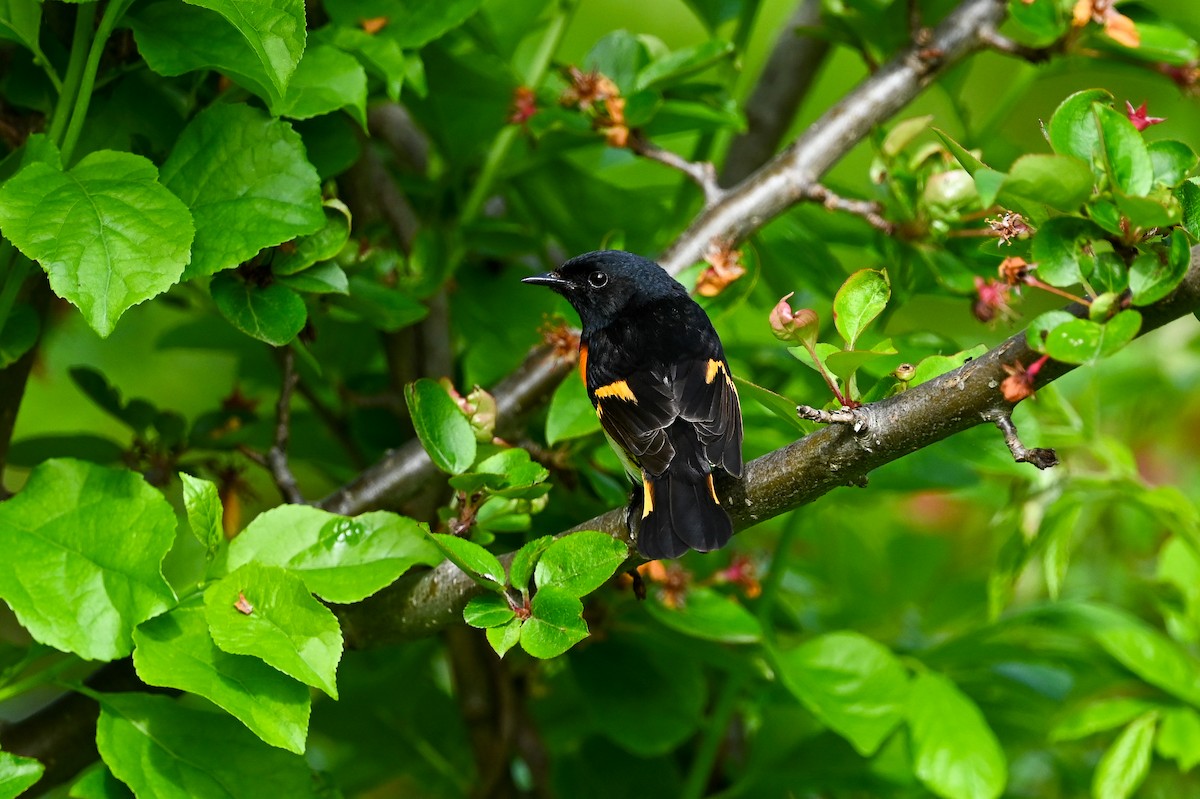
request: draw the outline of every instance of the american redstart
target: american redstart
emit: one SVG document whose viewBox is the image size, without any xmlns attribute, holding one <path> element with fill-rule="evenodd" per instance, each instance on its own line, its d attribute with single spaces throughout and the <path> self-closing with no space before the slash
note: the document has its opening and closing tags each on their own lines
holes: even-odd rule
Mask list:
<svg viewBox="0 0 1200 799">
<path fill-rule="evenodd" d="M 628 523 L 642 555 L 648 559 L 675 558 L 690 550 L 709 551 L 725 546 L 733 534 L 730 518 L 721 506 L 712 477 L 715 467 L 737 477 L 742 473 L 742 423 L 739 400 L 721 342 L 704 310 L 691 298 L 684 287 L 655 262 L 624 251 L 598 251 L 572 258 L 553 272 L 526 278 L 522 282 L 546 286 L 564 296 L 578 312 L 582 325 L 580 361 L 587 392 L 603 427 L 635 485 L 628 512 Z"/>
</svg>

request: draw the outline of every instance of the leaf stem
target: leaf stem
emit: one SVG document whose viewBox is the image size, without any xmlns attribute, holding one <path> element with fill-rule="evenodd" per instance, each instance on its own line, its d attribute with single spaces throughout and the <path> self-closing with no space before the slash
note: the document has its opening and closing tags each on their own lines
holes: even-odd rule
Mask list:
<svg viewBox="0 0 1200 799">
<path fill-rule="evenodd" d="M 702 799 L 714 768 L 721 742 L 728 729 L 737 702 L 750 678 L 750 672 L 741 671 L 734 674 L 725 682 L 717 699 L 681 793 L 682 799 Z M 755 609 L 755 615 L 767 639 L 773 638 L 770 617 L 788 565 L 790 549 L 800 527 L 799 521 L 793 520 L 785 526 L 775 550 L 775 555 L 763 583 L 762 593 Z"/>
<path fill-rule="evenodd" d="M 66 75 L 58 96 L 48 133 L 51 142 L 60 148 L 69 118 L 69 110 L 75 101 L 81 82 L 96 12 L 97 4 L 93 2 L 80 5 L 77 9 L 74 30 Z"/>
<path fill-rule="evenodd" d="M 62 673 L 83 662 L 78 658 L 73 656 L 68 656 L 30 676 L 12 683 L 0 689 L 0 703 L 25 693 L 35 688 L 55 682 Z"/>
<path fill-rule="evenodd" d="M 0 290 L 0 334 L 2 334 L 17 297 L 19 291 L 30 271 L 31 261 L 18 253 L 10 242 L 6 240 L 0 240 L 0 270 L 4 275 L 4 281 L 3 286 Z"/>
<path fill-rule="evenodd" d="M 106 7 L 92 41 L 91 46 L 83 72 L 70 121 L 61 147 L 64 166 L 69 164 L 85 123 L 101 60 L 108 38 L 130 4 L 133 0 L 111 0 L 110 4 Z"/>
</svg>

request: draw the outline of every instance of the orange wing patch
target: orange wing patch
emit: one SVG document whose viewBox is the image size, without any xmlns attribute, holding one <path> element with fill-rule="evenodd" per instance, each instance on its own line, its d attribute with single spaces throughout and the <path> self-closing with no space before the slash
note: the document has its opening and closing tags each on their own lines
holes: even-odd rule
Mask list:
<svg viewBox="0 0 1200 799">
<path fill-rule="evenodd" d="M 654 497 L 653 486 L 648 477 L 643 475 L 643 508 L 642 519 L 647 518 L 654 510 Z"/>
<path fill-rule="evenodd" d="M 587 385 L 587 371 L 588 347 L 586 343 L 581 343 L 579 351 L 579 369 L 581 378 L 585 386 Z"/>
<path fill-rule="evenodd" d="M 709 492 L 713 500 L 717 505 L 721 504 L 715 489 L 713 476 L 711 473 L 707 475 L 707 484 Z"/>
<path fill-rule="evenodd" d="M 637 398 L 625 380 L 619 380 L 596 389 L 595 396 L 597 399 L 608 398 L 614 398 L 637 403 Z"/>
</svg>

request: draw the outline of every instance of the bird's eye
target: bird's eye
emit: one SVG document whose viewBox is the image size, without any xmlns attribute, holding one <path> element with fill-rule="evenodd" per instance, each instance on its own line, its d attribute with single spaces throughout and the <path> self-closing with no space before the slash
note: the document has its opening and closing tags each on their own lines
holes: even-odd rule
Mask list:
<svg viewBox="0 0 1200 799">
<path fill-rule="evenodd" d="M 608 280 L 607 274 L 601 271 L 595 271 L 589 275 L 588 280 L 591 287 L 597 289 L 603 288 L 607 284 Z"/>
</svg>

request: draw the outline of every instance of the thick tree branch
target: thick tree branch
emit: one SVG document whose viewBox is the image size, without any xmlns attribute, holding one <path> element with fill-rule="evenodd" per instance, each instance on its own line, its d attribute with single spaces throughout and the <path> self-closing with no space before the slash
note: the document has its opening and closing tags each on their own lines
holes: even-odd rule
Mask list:
<svg viewBox="0 0 1200 799">
<path fill-rule="evenodd" d="M 1006 0 L 966 0 L 934 30 L 927 45 L 910 47 L 850 92 L 780 154 L 725 194 L 721 201 L 705 209 L 658 260 L 672 275 L 701 260 L 708 244 L 716 238 L 737 243 L 800 200 L 840 158 L 875 126 L 903 108 L 942 72 L 966 56 L 988 45 L 986 39 L 1006 16 Z"/>
<path fill-rule="evenodd" d="M 419 493 L 428 482 L 440 474 L 416 439 L 391 452 L 348 484 L 319 502 L 317 506 L 335 513 L 353 515 L 384 505 L 394 505 Z M 497 403 L 497 434 L 503 437 L 514 429 L 524 416 L 539 405 L 575 365 L 575 356 L 565 357 L 547 345 L 532 350 L 518 369 L 498 383 L 491 391 Z"/>
<path fill-rule="evenodd" d="M 820 66 L 829 51 L 828 40 L 803 34 L 802 30 L 816 27 L 820 24 L 821 6 L 820 0 L 803 0 L 785 25 L 746 104 L 747 130 L 731 143 L 720 176 L 721 185 L 728 186 L 736 184 L 764 164 L 775 152 L 813 82 Z"/>
<path fill-rule="evenodd" d="M 835 424 L 748 463 L 742 481 L 728 480 L 717 485 L 738 531 L 811 502 L 839 486 L 862 485 L 870 471 L 979 424 L 995 424 L 997 419 L 1010 417 L 1014 405 L 1005 400 L 999 388 L 1008 373 L 1004 367 L 1019 362 L 1027 365 L 1041 356 L 1028 347 L 1022 331 L 974 360 L 936 379 L 879 402 L 856 408 L 850 416 L 833 415 Z M 426 573 L 407 576 L 365 602 L 336 608 L 349 646 L 371 647 L 431 634 L 448 625 L 460 622 L 462 609 L 478 587 L 448 561 Z M 1200 248 L 1195 248 L 1192 266 L 1184 282 L 1167 298 L 1144 309 L 1141 335 L 1200 309 Z M 615 509 L 571 528 L 600 530 L 629 543 L 622 509 Z M 1034 377 L 1033 388 L 1039 388 L 1076 368 L 1071 365 L 1050 361 Z"/>
</svg>

